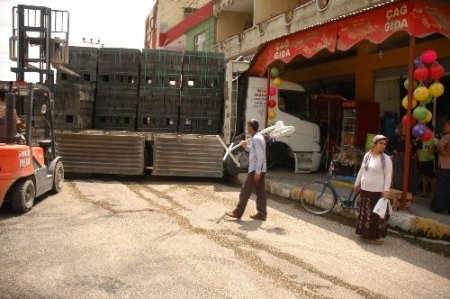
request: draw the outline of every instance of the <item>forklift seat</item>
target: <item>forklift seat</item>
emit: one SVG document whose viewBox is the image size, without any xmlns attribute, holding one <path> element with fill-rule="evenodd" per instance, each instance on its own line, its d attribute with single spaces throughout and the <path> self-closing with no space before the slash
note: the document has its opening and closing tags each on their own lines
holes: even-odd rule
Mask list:
<svg viewBox="0 0 450 299">
<path fill-rule="evenodd" d="M 5 138 L 6 136 L 6 132 L 5 119 L 2 117 L 0 117 L 0 138 Z"/>
</svg>

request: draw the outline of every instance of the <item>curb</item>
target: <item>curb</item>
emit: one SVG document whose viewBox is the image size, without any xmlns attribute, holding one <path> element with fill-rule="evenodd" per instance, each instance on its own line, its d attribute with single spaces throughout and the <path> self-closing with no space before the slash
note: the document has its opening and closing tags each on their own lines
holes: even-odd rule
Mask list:
<svg viewBox="0 0 450 299">
<path fill-rule="evenodd" d="M 432 219 L 416 216 L 403 211 L 396 211 L 391 215 L 388 227 L 403 231 L 418 237 L 423 237 L 450 241 L 450 226 L 444 224 Z M 303 186 L 295 185 L 288 183 L 278 182 L 266 177 L 266 191 L 271 194 L 294 201 L 300 201 L 300 196 Z M 354 210 L 348 210 L 344 209 L 338 205 L 336 205 L 332 212 L 336 214 L 351 219 L 355 219 L 356 217 Z M 237 184 L 243 184 L 247 175 L 246 173 L 240 173 L 232 180 Z"/>
</svg>

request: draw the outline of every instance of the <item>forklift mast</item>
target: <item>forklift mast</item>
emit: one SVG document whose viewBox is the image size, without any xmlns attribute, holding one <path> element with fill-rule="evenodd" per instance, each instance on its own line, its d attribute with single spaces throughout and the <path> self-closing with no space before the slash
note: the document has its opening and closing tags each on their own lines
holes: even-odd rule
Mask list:
<svg viewBox="0 0 450 299">
<path fill-rule="evenodd" d="M 39 73 L 39 83 L 48 84 L 51 88 L 54 83 L 54 72 L 51 65 L 57 66 L 63 64 L 68 64 L 69 20 L 69 15 L 68 11 L 54 10 L 46 7 L 25 5 L 19 5 L 12 9 L 12 35 L 10 38 L 10 59 L 17 62 L 17 66 L 10 69 L 16 74 L 16 81 L 25 81 L 25 73 Z"/>
<path fill-rule="evenodd" d="M 10 38 L 10 59 L 17 62 L 16 67 L 12 67 L 11 71 L 16 73 L 16 90 L 10 90 L 23 104 L 26 95 L 27 114 L 26 133 L 27 144 L 31 147 L 32 139 L 32 121 L 34 109 L 34 96 L 35 90 L 40 90 L 46 93 L 48 97 L 48 124 L 49 130 L 46 130 L 45 139 L 50 139 L 50 144 L 53 156 L 56 154 L 53 130 L 54 114 L 54 103 L 53 99 L 54 83 L 54 68 L 68 64 L 69 56 L 69 12 L 60 10 L 53 10 L 50 8 L 41 6 L 19 5 L 12 8 L 12 35 Z M 39 76 L 38 84 L 26 84 L 26 73 L 33 73 Z M 12 109 L 15 109 L 16 101 L 12 101 L 14 106 Z M 23 93 L 17 91 L 17 90 L 26 91 Z M 36 77 L 28 79 L 36 80 Z"/>
</svg>

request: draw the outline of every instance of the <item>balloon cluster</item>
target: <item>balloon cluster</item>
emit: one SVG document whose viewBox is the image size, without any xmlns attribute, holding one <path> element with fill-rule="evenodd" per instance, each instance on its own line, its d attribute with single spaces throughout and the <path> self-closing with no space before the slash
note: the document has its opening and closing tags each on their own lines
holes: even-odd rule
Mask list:
<svg viewBox="0 0 450 299">
<path fill-rule="evenodd" d="M 427 50 L 422 53 L 422 55 L 414 61 L 414 71 L 413 75 L 415 80 L 413 83 L 414 92 L 412 101 L 413 115 L 409 120 L 406 114 L 402 119 L 402 124 L 406 126 L 409 122 L 412 127 L 412 133 L 414 137 L 419 138 L 423 141 L 431 140 L 433 133 L 426 124 L 432 120 L 433 114 L 425 107 L 444 93 L 444 85 L 438 81 L 445 73 L 444 67 L 437 62 L 437 53 L 433 50 Z M 402 105 L 406 110 L 408 107 L 408 98 L 407 96 L 402 99 Z M 410 83 L 408 79 L 404 83 L 405 89 L 408 89 Z"/>
<path fill-rule="evenodd" d="M 279 69 L 275 67 L 270 68 L 270 73 L 272 78 L 272 82 L 274 86 L 271 85 L 269 88 L 269 92 L 268 111 L 268 115 L 269 125 L 273 124 L 276 118 L 276 113 L 274 109 L 276 105 L 276 101 L 274 97 L 277 93 L 277 87 L 281 86 L 282 82 L 282 81 L 279 77 Z"/>
</svg>

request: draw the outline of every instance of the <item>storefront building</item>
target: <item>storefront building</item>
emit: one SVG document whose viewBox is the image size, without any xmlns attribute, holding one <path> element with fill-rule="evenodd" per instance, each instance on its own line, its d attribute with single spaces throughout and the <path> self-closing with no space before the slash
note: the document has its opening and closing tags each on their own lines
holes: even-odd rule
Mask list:
<svg viewBox="0 0 450 299">
<path fill-rule="evenodd" d="M 401 105 L 401 99 L 408 93 L 403 87 L 403 81 L 407 78 L 409 41 L 410 34 L 416 37 L 415 55 L 419 56 L 425 49 L 433 49 L 439 54 L 439 62 L 450 72 L 449 3 L 445 1 L 353 1 L 332 0 L 328 1 L 308 1 L 293 9 L 275 16 L 217 44 L 214 49 L 225 53 L 225 59 L 232 59 L 242 56 L 252 59 L 250 75 L 265 76 L 269 66 L 276 65 L 281 71 L 281 79 L 301 84 L 307 91 L 313 94 L 337 95 L 352 100 L 375 102 L 379 104 L 379 112 L 378 119 L 382 121 L 386 116 L 394 119 L 390 128 L 383 132 L 385 126 L 381 123 L 378 130 L 389 135 L 393 133 L 395 127 L 404 111 Z M 437 131 L 450 113 L 449 84 L 450 79 L 448 75 L 440 80 L 448 90 L 437 102 L 436 114 L 434 119 Z M 215 13 L 219 16 L 227 8 L 231 9 L 235 1 L 221 1 L 219 10 L 215 4 Z M 357 144 L 362 147 L 364 137 Z"/>
<path fill-rule="evenodd" d="M 400 103 L 406 91 L 402 86 L 408 72 L 408 60 L 409 36 L 416 36 L 415 56 L 419 56 L 424 50 L 433 49 L 439 54 L 439 62 L 450 71 L 450 7 L 427 1 L 399 1 L 364 11 L 355 15 L 351 14 L 334 21 L 279 38 L 265 44 L 258 52 L 253 60 L 250 72 L 252 75 L 263 76 L 270 65 L 275 64 L 282 70 L 282 79 L 297 82 L 313 93 L 338 94 L 351 100 L 372 101 L 380 104 L 380 117 L 387 113 L 399 116 L 403 113 Z M 448 92 L 437 101 L 438 105 L 436 122 L 438 128 L 448 115 Z M 442 83 L 450 90 L 448 76 L 441 79 Z"/>
</svg>

